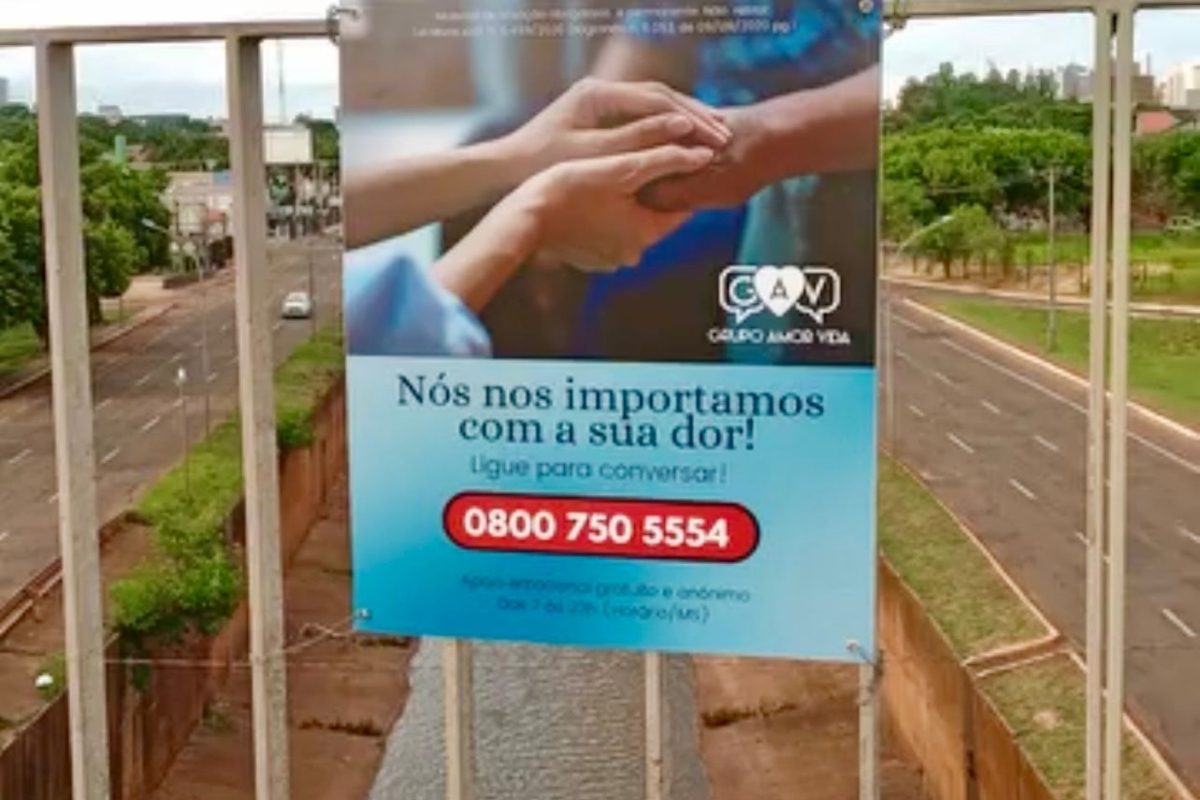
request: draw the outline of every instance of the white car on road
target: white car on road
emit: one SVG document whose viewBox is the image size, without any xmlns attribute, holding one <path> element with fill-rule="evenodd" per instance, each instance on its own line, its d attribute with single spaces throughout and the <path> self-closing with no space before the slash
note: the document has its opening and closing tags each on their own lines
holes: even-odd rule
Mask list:
<svg viewBox="0 0 1200 800">
<path fill-rule="evenodd" d="M 305 319 L 311 317 L 313 310 L 313 301 L 307 292 L 301 291 L 296 291 L 288 294 L 285 298 L 282 305 L 282 316 L 286 319 Z"/>
</svg>

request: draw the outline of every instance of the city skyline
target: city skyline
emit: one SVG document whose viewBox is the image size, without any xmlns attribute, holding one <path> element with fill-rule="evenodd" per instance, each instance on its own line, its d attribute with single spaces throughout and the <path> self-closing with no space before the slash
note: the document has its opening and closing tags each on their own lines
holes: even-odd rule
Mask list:
<svg viewBox="0 0 1200 800">
<path fill-rule="evenodd" d="M 984 74 L 993 64 L 1002 71 L 1057 70 L 1073 63 L 1092 67 L 1092 16 L 1076 13 L 912 21 L 886 38 L 883 57 L 884 96 L 892 100 L 906 81 L 933 73 L 943 63 L 951 63 L 957 71 Z M 119 106 L 125 114 L 185 113 L 200 118 L 225 116 L 224 59 L 220 43 L 188 43 L 80 47 L 78 56 L 79 110 L 94 113 L 100 105 Z M 57 0 L 52 4 L 21 0 L 6 0 L 5 18 L 0 28 L 200 21 L 206 19 L 248 20 L 253 19 L 320 18 L 329 6 L 324 0 L 213 0 L 203 8 L 165 8 L 151 0 L 126 0 L 117 8 L 98 8 L 86 0 Z M 336 46 L 326 40 L 284 42 L 282 49 L 288 118 L 302 112 L 331 119 L 338 104 L 338 62 Z M 1141 65 L 1151 60 L 1157 81 L 1176 66 L 1200 58 L 1200 10 L 1140 11 L 1137 19 L 1135 55 Z M 33 53 L 27 48 L 0 49 L 0 78 L 6 78 L 11 101 L 33 102 Z M 265 109 L 269 120 L 279 121 L 278 54 L 273 42 L 264 49 Z"/>
</svg>

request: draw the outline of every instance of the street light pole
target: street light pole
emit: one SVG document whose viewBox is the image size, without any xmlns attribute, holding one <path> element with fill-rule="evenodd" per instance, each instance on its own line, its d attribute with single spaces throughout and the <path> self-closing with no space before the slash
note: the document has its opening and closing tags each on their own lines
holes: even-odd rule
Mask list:
<svg viewBox="0 0 1200 800">
<path fill-rule="evenodd" d="M 317 315 L 315 272 L 315 260 L 311 245 L 307 250 L 308 272 L 308 283 L 309 297 L 312 311 L 309 316 L 310 322 L 311 335 L 315 336 L 317 329 Z"/>
<path fill-rule="evenodd" d="M 891 285 L 888 281 L 884 293 L 883 312 L 884 316 L 883 325 L 885 348 L 885 366 L 884 375 L 887 418 L 886 422 L 889 451 L 896 458 L 895 411 L 894 348 L 892 317 L 892 296 Z M 932 231 L 950 222 L 954 219 L 954 214 L 947 214 L 913 233 L 898 246 L 894 258 L 899 260 L 908 248 Z"/>
<path fill-rule="evenodd" d="M 207 224 L 205 224 L 201 245 L 201 251 L 198 263 L 200 272 L 201 364 L 201 382 L 204 394 L 204 426 L 205 436 L 210 431 L 211 423 L 211 400 L 209 383 L 210 373 L 209 332 L 209 314 L 208 293 L 205 283 L 207 279 L 209 263 L 209 245 Z"/>
<path fill-rule="evenodd" d="M 182 366 L 177 370 L 176 383 L 178 391 L 178 397 L 177 404 L 180 409 L 183 463 L 185 486 L 185 492 L 190 502 L 192 498 L 190 475 L 189 445 L 190 439 L 187 418 L 185 387 L 187 379 L 187 370 Z"/>
<path fill-rule="evenodd" d="M 1048 264 L 1048 280 L 1049 284 L 1048 295 L 1049 301 L 1047 339 L 1047 350 L 1052 353 L 1057 347 L 1057 303 L 1056 232 L 1056 186 L 1058 175 L 1058 167 L 1052 166 L 1048 171 L 1049 214 L 1048 219 L 1048 244 L 1047 248 Z"/>
</svg>

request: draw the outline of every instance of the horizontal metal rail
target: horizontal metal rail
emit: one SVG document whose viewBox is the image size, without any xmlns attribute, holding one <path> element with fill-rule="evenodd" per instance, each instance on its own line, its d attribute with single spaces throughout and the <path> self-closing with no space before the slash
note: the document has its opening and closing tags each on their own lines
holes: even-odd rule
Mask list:
<svg viewBox="0 0 1200 800">
<path fill-rule="evenodd" d="M 79 44 L 126 44 L 170 42 L 217 41 L 229 39 L 292 39 L 325 37 L 329 32 L 329 23 L 326 19 L 247 22 L 160 24 L 95 27 L 73 27 L 30 29 L 0 29 L 0 47 L 32 46 L 41 43 Z"/>
<path fill-rule="evenodd" d="M 0 30 L 0 47 L 32 46 L 40 42 L 72 44 L 129 44 L 161 42 L 214 41 L 230 38 L 273 39 L 297 39 L 325 37 L 329 32 L 329 21 L 325 19 L 246 22 L 165 23 L 159 24 Z M 1199 0 L 885 0 L 885 12 L 888 17 L 901 19 L 979 16 L 1003 16 L 1051 13 L 1087 13 L 1099 8 L 1117 10 L 1128 7 L 1135 10 L 1200 8 Z"/>
</svg>

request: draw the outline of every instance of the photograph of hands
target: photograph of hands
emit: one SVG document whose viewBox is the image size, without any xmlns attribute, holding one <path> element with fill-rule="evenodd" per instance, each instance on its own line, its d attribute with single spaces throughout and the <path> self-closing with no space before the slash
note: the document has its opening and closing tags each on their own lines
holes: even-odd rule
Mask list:
<svg viewBox="0 0 1200 800">
<path fill-rule="evenodd" d="M 518 102 L 500 102 L 477 90 L 473 107 L 446 109 L 432 96 L 426 106 L 407 98 L 391 110 L 344 108 L 347 330 L 351 355 L 442 355 L 775 363 L 869 363 L 873 357 L 876 178 L 880 97 L 878 14 L 847 0 L 780 0 L 765 4 L 779 32 L 714 35 L 618 34 L 588 45 L 582 71 L 538 41 L 539 83 L 555 85 L 553 94 L 517 91 Z M 846 287 L 832 323 L 862 333 L 848 349 L 746 347 L 714 340 L 710 332 L 728 322 L 718 296 L 720 272 L 731 264 L 828 265 L 838 270 Z M 478 84 L 495 83 L 505 64 L 495 53 L 532 46 L 515 37 L 477 47 L 461 66 Z M 411 22 L 371 27 L 368 4 L 366 36 L 388 39 L 401 71 L 422 69 L 421 63 L 404 63 Z M 803 319 L 764 320 L 762 324 L 803 325 Z M 424 75 L 422 82 L 436 88 L 437 76 Z"/>
</svg>

